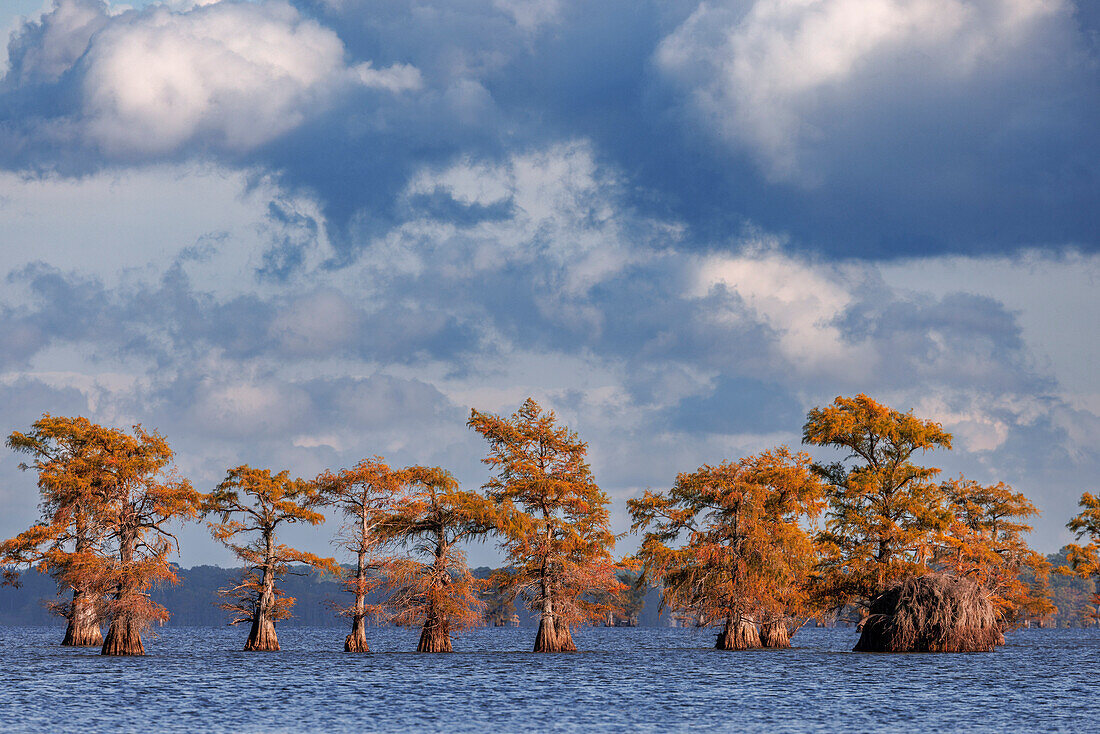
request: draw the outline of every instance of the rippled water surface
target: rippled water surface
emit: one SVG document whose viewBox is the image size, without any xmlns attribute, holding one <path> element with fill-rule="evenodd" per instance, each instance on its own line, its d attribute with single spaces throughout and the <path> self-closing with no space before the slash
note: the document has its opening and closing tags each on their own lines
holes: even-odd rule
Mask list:
<svg viewBox="0 0 1100 734">
<path fill-rule="evenodd" d="M 243 629 L 169 628 L 146 642 L 147 658 L 119 659 L 59 646 L 60 629 L 0 627 L 0 729 L 7 731 L 230 731 L 234 732 L 365 731 L 738 731 L 945 731 L 1100 731 L 1100 631 L 1030 630 L 1009 634 L 1007 646 L 985 655 L 879 655 L 850 653 L 856 634 L 848 629 L 804 629 L 794 638 L 795 650 L 722 652 L 712 650 L 713 633 L 676 629 L 590 629 L 575 635 L 581 654 L 535 655 L 528 651 L 534 629 L 483 629 L 455 637 L 455 654 L 415 655 L 416 632 L 389 628 L 370 630 L 373 654 L 343 654 L 343 632 L 335 629 L 287 629 L 280 631 L 281 653 L 243 653 Z"/>
</svg>

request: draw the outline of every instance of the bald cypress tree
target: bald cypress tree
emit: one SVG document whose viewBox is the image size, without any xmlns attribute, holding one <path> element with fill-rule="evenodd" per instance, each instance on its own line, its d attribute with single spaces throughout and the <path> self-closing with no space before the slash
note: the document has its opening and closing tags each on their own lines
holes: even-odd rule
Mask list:
<svg viewBox="0 0 1100 734">
<path fill-rule="evenodd" d="M 576 651 L 570 626 L 606 615 L 606 599 L 616 597 L 624 587 L 616 577 L 617 567 L 611 553 L 616 540 L 609 527 L 608 499 L 595 482 L 586 458 L 587 446 L 569 428 L 557 426 L 554 412 L 543 410 L 529 397 L 515 414 L 506 418 L 472 410 L 468 424 L 488 440 L 490 450 L 485 462 L 495 474 L 485 486 L 490 497 L 504 506 L 502 533 L 508 568 L 499 581 L 541 615 L 534 652 Z"/>
<path fill-rule="evenodd" d="M 482 623 L 485 605 L 480 593 L 483 585 L 470 571 L 461 544 L 482 538 L 496 528 L 498 519 L 496 506 L 478 493 L 463 491 L 450 473 L 438 467 L 413 466 L 402 471 L 408 489 L 394 501 L 390 510 L 380 517 L 378 529 L 382 537 L 406 547 L 412 556 L 387 565 L 389 595 L 387 603 L 397 624 L 421 624 L 421 635 L 416 652 L 452 652 L 451 632 Z"/>
<path fill-rule="evenodd" d="M 230 624 L 249 623 L 250 632 L 244 649 L 250 651 L 276 651 L 280 649 L 275 628 L 277 621 L 288 617 L 295 599 L 285 596 L 277 583 L 291 571 L 290 564 L 301 564 L 315 568 L 336 571 L 334 559 L 322 557 L 279 543 L 277 533 L 279 525 L 303 522 L 314 526 L 324 522 L 325 516 L 316 509 L 324 500 L 315 483 L 291 478 L 286 470 L 274 475 L 269 471 L 242 465 L 229 471 L 226 478 L 205 500 L 204 511 L 221 519 L 209 524 L 213 537 L 228 547 L 246 565 L 244 573 L 236 586 L 221 590 L 224 599 L 223 608 L 235 614 Z"/>
<path fill-rule="evenodd" d="M 14 432 L 7 439 L 8 447 L 30 456 L 30 462 L 19 466 L 36 471 L 41 499 L 41 516 L 36 524 L 0 545 L 0 562 L 15 567 L 33 567 L 52 576 L 57 583 L 59 593 L 71 594 L 68 601 L 50 606 L 52 610 L 66 618 L 67 624 L 62 646 L 97 646 L 102 644 L 101 617 L 106 581 L 99 572 L 99 553 L 107 530 L 102 511 L 105 494 L 106 463 L 112 447 L 126 439 L 122 432 L 95 424 L 83 417 L 57 417 L 45 414 L 26 433 Z M 5 583 L 18 584 L 18 573 L 10 568 L 5 573 Z"/>
<path fill-rule="evenodd" d="M 840 449 L 847 455 L 842 461 L 814 466 L 827 485 L 828 510 L 825 530 L 817 538 L 822 557 L 818 572 L 818 590 L 827 605 L 838 607 L 850 602 L 867 611 L 871 600 L 895 582 L 927 572 L 940 534 L 951 520 L 940 486 L 932 481 L 940 469 L 917 464 L 914 456 L 939 448 L 950 448 L 952 436 L 937 423 L 891 409 L 862 394 L 853 398 L 837 397 L 831 405 L 809 411 L 803 430 L 803 443 Z"/>
<path fill-rule="evenodd" d="M 381 523 L 393 509 L 405 491 L 409 480 L 408 472 L 392 469 L 379 457 L 360 462 L 357 466 L 335 473 L 327 472 L 319 476 L 316 481 L 326 505 L 335 507 L 345 520 L 337 535 L 337 544 L 356 558 L 356 567 L 347 572 L 341 571 L 345 589 L 354 596 L 352 604 L 337 607 L 338 613 L 351 619 L 351 632 L 345 640 L 345 652 L 369 652 L 366 636 L 366 622 L 369 617 L 384 615 L 383 605 L 368 604 L 367 596 L 383 584 L 396 561 L 386 553 L 386 539 L 380 531 Z"/>
</svg>

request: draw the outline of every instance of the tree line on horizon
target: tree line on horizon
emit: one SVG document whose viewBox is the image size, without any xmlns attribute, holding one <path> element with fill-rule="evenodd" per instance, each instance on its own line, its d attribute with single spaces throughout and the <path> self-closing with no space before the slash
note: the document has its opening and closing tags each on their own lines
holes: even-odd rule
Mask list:
<svg viewBox="0 0 1100 734">
<path fill-rule="evenodd" d="M 224 480 L 209 493 L 198 492 L 173 466 L 173 453 L 162 435 L 135 425 L 130 433 L 76 418 L 44 416 L 25 433 L 12 432 L 6 444 L 31 458 L 22 468 L 36 470 L 42 502 L 39 522 L 0 546 L 5 584 L 18 584 L 19 570 L 32 567 L 51 575 L 64 599 L 52 609 L 68 621 L 63 646 L 101 645 L 105 655 L 144 655 L 141 633 L 169 615 L 149 594 L 154 587 L 178 581 L 168 557 L 179 542 L 169 529 L 172 522 L 206 520 L 211 534 L 245 565 L 238 580 L 218 592 L 234 623 L 250 626 L 245 650 L 279 650 L 275 624 L 290 615 L 294 600 L 282 589 L 286 576 L 313 568 L 338 577 L 350 601 L 336 610 L 351 623 L 344 650 L 368 652 L 367 623 L 374 620 L 421 627 L 418 652 L 450 652 L 452 633 L 483 623 L 488 593 L 501 605 L 521 601 L 539 618 L 535 652 L 576 651 L 572 629 L 618 610 L 649 585 L 659 588 L 662 608 L 701 625 L 718 627 L 717 649 L 785 647 L 805 621 L 848 606 L 866 618 L 874 601 L 899 582 L 935 572 L 973 579 L 994 604 L 1002 630 L 1054 612 L 1049 585 L 1052 564 L 1025 543 L 1036 506 L 1006 484 L 983 485 L 962 477 L 938 481 L 939 469 L 916 464 L 915 454 L 951 447 L 951 436 L 939 424 L 888 408 L 861 394 L 808 412 L 802 443 L 842 450 L 842 460 L 824 464 L 785 446 L 678 474 L 674 486 L 627 501 L 633 531 L 644 535 L 635 555 L 616 560 L 606 495 L 598 486 L 586 461 L 587 444 L 530 398 L 509 418 L 472 410 L 467 425 L 487 439 L 491 477 L 480 491 L 463 490 L 447 469 L 427 466 L 390 467 L 380 456 L 308 480 L 245 465 L 229 469 Z M 1096 581 L 1088 615 L 1100 622 L 1100 500 L 1087 493 L 1069 526 L 1086 545 L 1070 544 L 1058 573 Z M 278 542 L 283 524 L 326 522 L 325 508 L 342 520 L 334 541 L 350 565 Z M 471 572 L 461 546 L 491 538 L 499 543 L 507 564 L 482 580 Z"/>
</svg>

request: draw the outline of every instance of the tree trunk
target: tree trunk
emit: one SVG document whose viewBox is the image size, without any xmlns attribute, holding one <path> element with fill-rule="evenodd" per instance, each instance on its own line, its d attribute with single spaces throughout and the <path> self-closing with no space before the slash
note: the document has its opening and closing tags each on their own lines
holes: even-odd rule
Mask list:
<svg viewBox="0 0 1100 734">
<path fill-rule="evenodd" d="M 555 617 L 555 626 L 559 647 L 559 651 L 566 652 L 576 652 L 577 648 L 573 641 L 569 624 L 564 621 L 559 617 Z"/>
<path fill-rule="evenodd" d="M 353 618 L 352 630 L 351 634 L 346 637 L 344 648 L 345 652 L 370 652 L 366 638 L 365 629 L 365 620 L 364 616 L 356 614 Z"/>
<path fill-rule="evenodd" d="M 267 546 L 262 581 L 262 592 L 254 613 L 249 636 L 244 649 L 248 651 L 279 651 L 280 649 L 275 629 L 274 614 L 275 610 L 274 567 L 274 539 L 271 534 L 267 534 L 266 541 Z"/>
<path fill-rule="evenodd" d="M 103 644 L 103 638 L 94 602 L 85 591 L 74 590 L 72 605 L 64 638 L 61 644 L 65 646 L 83 647 L 88 646 L 99 646 Z"/>
<path fill-rule="evenodd" d="M 417 652 L 427 652 L 431 653 L 446 652 L 452 652 L 452 647 L 449 630 L 449 624 L 445 618 L 441 618 L 433 609 L 428 615 L 423 626 Z"/>
<path fill-rule="evenodd" d="M 135 617 L 131 612 L 135 590 L 130 586 L 133 582 L 127 573 L 132 567 L 136 540 L 136 534 L 132 524 L 123 523 L 119 540 L 121 580 L 115 594 L 117 606 L 112 612 L 109 630 L 101 651 L 102 655 L 119 656 L 141 656 L 145 654 L 140 634 L 143 621 Z"/>
<path fill-rule="evenodd" d="M 556 616 L 544 614 L 541 619 L 534 646 L 534 652 L 576 652 L 577 648 L 573 642 L 569 625 Z"/>
<path fill-rule="evenodd" d="M 751 620 L 738 616 L 736 620 L 732 617 L 728 618 L 723 630 L 719 635 L 715 645 L 716 649 L 725 650 L 742 650 L 762 647 L 759 633 L 756 626 Z"/>
<path fill-rule="evenodd" d="M 791 648 L 790 636 L 785 622 L 781 619 L 762 624 L 760 631 L 760 641 L 762 646 L 768 648 Z"/>
<path fill-rule="evenodd" d="M 360 549 L 359 554 L 359 564 L 355 569 L 355 605 L 351 618 L 351 634 L 344 638 L 344 653 L 370 653 L 371 649 L 366 643 L 366 600 L 362 591 L 366 586 L 366 553 Z M 366 514 L 360 518 L 361 526 L 361 538 L 366 538 Z"/>
<path fill-rule="evenodd" d="M 140 632 L 140 623 L 129 615 L 121 615 L 112 620 L 101 654 L 112 656 L 141 656 L 145 654 Z"/>
<path fill-rule="evenodd" d="M 96 595 L 85 589 L 74 588 L 72 605 L 69 611 L 68 622 L 62 645 L 78 647 L 103 645 L 103 641 L 96 601 Z M 88 538 L 87 521 L 82 511 L 76 514 L 76 532 L 75 551 L 78 556 L 89 552 L 92 545 Z"/>
<path fill-rule="evenodd" d="M 280 651 L 274 623 L 270 618 L 266 610 L 258 609 L 254 617 L 245 649 L 247 651 Z"/>
</svg>

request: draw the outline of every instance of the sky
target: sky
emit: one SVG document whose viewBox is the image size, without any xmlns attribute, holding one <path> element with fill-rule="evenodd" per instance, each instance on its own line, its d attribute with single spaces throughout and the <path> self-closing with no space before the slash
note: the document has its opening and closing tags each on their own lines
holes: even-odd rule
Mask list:
<svg viewBox="0 0 1100 734">
<path fill-rule="evenodd" d="M 0 267 L 0 429 L 25 430 L 45 412 L 160 430 L 175 448 L 179 470 L 204 492 L 242 462 L 308 477 L 380 454 L 393 464 L 443 465 L 470 489 L 486 482 L 485 442 L 464 426 L 471 409 L 511 414 L 531 395 L 588 442 L 594 477 L 611 497 L 614 530 L 627 531 L 626 499 L 670 486 L 678 473 L 786 444 L 798 448 L 806 411 L 856 392 L 943 424 L 955 437 L 955 448 L 919 459 L 981 482 L 1007 481 L 1039 506 L 1032 545 L 1050 553 L 1072 539 L 1064 525 L 1100 470 L 1100 5 L 1083 0 L 234 0 L 131 2 L 12 0 L 0 10 Z M 35 480 L 7 450 L 0 452 L 0 537 L 18 533 L 38 516 Z M 198 523 L 181 531 L 182 565 L 233 562 Z M 324 553 L 334 528 L 294 529 L 285 538 Z M 492 542 L 469 549 L 475 565 L 498 562 Z"/>
</svg>

